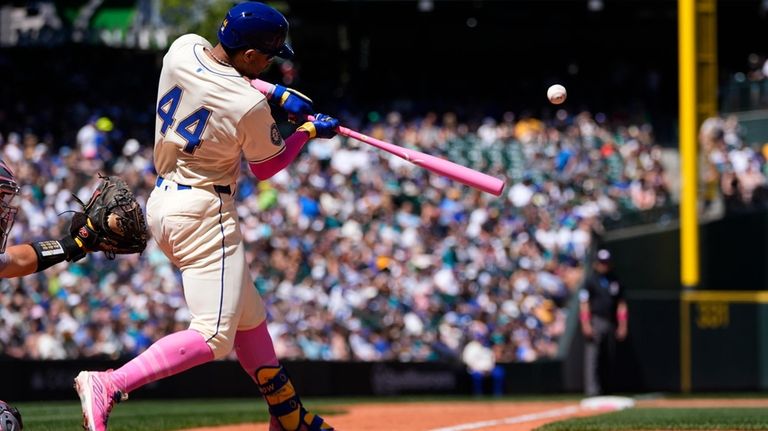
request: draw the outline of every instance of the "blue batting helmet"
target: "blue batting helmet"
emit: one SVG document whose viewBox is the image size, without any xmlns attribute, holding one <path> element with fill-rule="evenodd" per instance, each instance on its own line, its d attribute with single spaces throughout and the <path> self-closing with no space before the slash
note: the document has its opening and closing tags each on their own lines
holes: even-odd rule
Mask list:
<svg viewBox="0 0 768 431">
<path fill-rule="evenodd" d="M 289 25 L 287 20 L 280 12 L 269 6 L 258 2 L 247 1 L 234 6 L 229 10 L 218 31 L 218 39 L 223 46 L 231 50 L 244 49 L 256 49 L 268 55 L 289 59 L 294 55 L 293 49 L 284 42 L 287 36 Z"/>
</svg>

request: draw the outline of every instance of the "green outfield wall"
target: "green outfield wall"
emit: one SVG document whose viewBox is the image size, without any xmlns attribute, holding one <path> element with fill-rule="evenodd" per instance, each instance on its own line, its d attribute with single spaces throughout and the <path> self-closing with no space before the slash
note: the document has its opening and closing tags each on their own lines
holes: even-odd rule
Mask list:
<svg viewBox="0 0 768 431">
<path fill-rule="evenodd" d="M 768 390 L 768 291 L 696 291 L 682 293 L 680 304 L 680 350 L 681 390 L 686 391 L 734 390 Z"/>
<path fill-rule="evenodd" d="M 630 312 L 629 338 L 618 347 L 616 371 L 613 375 L 615 391 L 708 391 L 768 390 L 768 215 L 764 212 L 730 214 L 722 219 L 702 224 L 700 228 L 701 250 L 701 283 L 697 289 L 685 291 L 680 290 L 679 231 L 676 225 L 610 232 L 604 237 L 604 245 L 613 252 L 615 269 L 625 284 Z M 577 337 L 565 360 L 572 363 L 565 366 L 567 387 L 571 389 L 579 388 L 581 383 L 580 368 L 572 364 L 581 360 Z"/>
</svg>

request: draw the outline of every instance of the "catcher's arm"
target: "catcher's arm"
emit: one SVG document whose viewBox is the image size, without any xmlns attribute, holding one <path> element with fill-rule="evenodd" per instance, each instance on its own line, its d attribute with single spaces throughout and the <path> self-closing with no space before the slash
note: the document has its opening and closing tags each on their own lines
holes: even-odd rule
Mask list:
<svg viewBox="0 0 768 431">
<path fill-rule="evenodd" d="M 9 246 L 0 258 L 0 278 L 11 278 L 24 276 L 35 272 L 38 264 L 38 257 L 33 247 L 29 244 L 21 244 L 19 245 Z"/>
<path fill-rule="evenodd" d="M 22 276 L 34 272 L 43 271 L 51 266 L 66 260 L 72 262 L 82 259 L 86 254 L 86 249 L 78 244 L 78 241 L 83 242 L 78 236 L 86 222 L 83 213 L 76 213 L 70 225 L 70 235 L 57 240 L 50 240 L 10 247 L 6 253 L 14 253 L 8 256 L 12 260 L 7 271 L 16 271 L 23 272 L 12 276 Z M 26 246 L 30 246 L 36 258 L 34 267 L 30 262 L 29 247 Z"/>
</svg>

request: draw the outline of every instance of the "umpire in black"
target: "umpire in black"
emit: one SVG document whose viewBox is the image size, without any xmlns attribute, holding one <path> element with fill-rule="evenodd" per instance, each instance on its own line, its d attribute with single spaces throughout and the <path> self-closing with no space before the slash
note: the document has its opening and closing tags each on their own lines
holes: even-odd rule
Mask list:
<svg viewBox="0 0 768 431">
<path fill-rule="evenodd" d="M 611 256 L 609 250 L 601 249 L 597 252 L 593 271 L 588 276 L 580 293 L 580 318 L 582 330 L 585 340 L 584 372 L 585 396 L 597 396 L 605 393 L 606 384 L 611 385 L 609 380 L 615 370 L 616 343 L 625 339 L 627 335 L 628 308 L 625 300 L 623 287 L 611 268 Z"/>
</svg>

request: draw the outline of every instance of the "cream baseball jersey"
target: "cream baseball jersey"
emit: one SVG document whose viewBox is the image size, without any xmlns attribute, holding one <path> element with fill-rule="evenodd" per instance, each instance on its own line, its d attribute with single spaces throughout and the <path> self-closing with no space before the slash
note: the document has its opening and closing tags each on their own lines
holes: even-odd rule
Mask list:
<svg viewBox="0 0 768 431">
<path fill-rule="evenodd" d="M 164 58 L 159 82 L 154 154 L 155 167 L 159 175 L 177 183 L 192 186 L 235 185 L 239 176 L 242 156 L 249 162 L 257 163 L 273 158 L 285 149 L 285 144 L 273 119 L 266 97 L 251 87 L 249 81 L 233 69 L 212 60 L 204 50 L 212 48 L 208 41 L 196 34 L 187 34 L 174 41 Z"/>
</svg>

